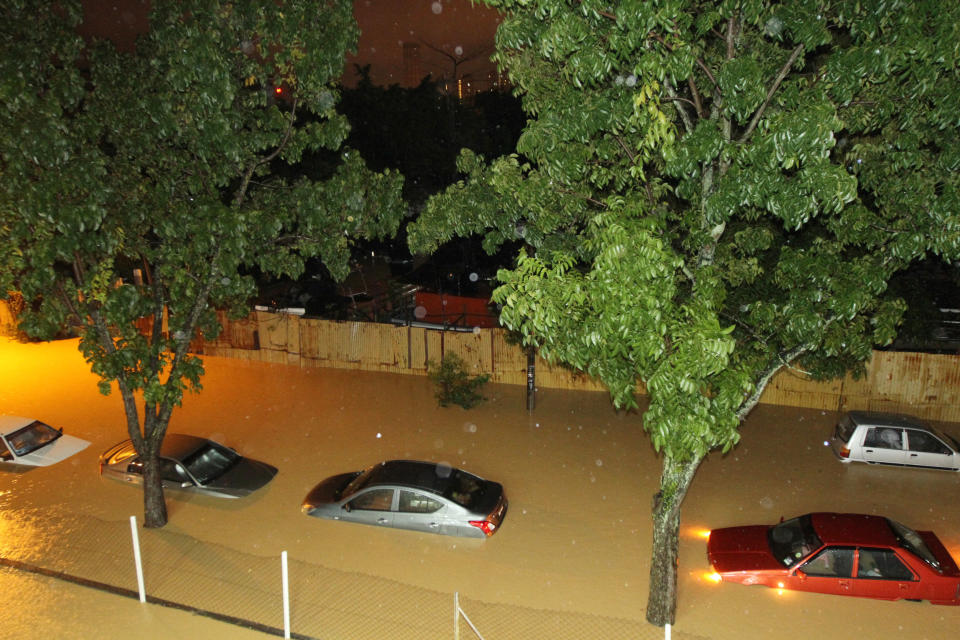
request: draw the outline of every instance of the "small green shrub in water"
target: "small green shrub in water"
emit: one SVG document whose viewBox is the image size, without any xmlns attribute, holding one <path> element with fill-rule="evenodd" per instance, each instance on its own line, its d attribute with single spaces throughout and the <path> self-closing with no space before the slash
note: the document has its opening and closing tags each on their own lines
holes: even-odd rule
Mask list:
<svg viewBox="0 0 960 640">
<path fill-rule="evenodd" d="M 478 390 L 489 380 L 490 376 L 486 374 L 471 377 L 466 370 L 463 360 L 454 354 L 445 355 L 438 367 L 431 359 L 428 369 L 428 375 L 430 379 L 436 386 L 436 397 L 440 405 L 444 407 L 454 404 L 458 405 L 466 409 L 470 409 L 486 399 Z"/>
</svg>

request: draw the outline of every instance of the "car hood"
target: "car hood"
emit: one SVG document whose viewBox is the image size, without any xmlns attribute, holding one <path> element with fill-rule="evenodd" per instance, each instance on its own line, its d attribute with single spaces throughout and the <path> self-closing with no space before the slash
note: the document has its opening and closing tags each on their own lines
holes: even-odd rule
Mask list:
<svg viewBox="0 0 960 640">
<path fill-rule="evenodd" d="M 214 490 L 229 495 L 240 497 L 248 495 L 267 484 L 278 472 L 277 468 L 263 462 L 246 458 L 242 458 L 225 473 L 204 485 L 205 488 Z"/>
<path fill-rule="evenodd" d="M 711 531 L 708 543 L 708 555 L 710 563 L 718 573 L 752 571 L 784 570 L 783 565 L 778 562 L 771 553 L 767 539 L 768 526 L 757 525 L 718 529 Z"/>
<path fill-rule="evenodd" d="M 304 500 L 302 506 L 303 511 L 308 512 L 319 507 L 327 506 L 336 503 L 342 497 L 340 493 L 352 480 L 358 476 L 361 472 L 351 472 L 330 477 L 317 484 L 307 495 Z"/>
<path fill-rule="evenodd" d="M 90 443 L 85 440 L 69 435 L 63 434 L 51 442 L 24 456 L 17 457 L 12 461 L 16 464 L 34 466 L 48 466 L 61 461 L 85 449 Z"/>
</svg>

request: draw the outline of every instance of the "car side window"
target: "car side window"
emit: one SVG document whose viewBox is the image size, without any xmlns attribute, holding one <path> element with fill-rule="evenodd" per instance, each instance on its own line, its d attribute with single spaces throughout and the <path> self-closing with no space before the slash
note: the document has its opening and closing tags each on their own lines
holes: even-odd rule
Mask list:
<svg viewBox="0 0 960 640">
<path fill-rule="evenodd" d="M 908 429 L 907 431 L 909 451 L 949 455 L 953 452 L 947 446 L 932 434 L 923 431 Z"/>
<path fill-rule="evenodd" d="M 443 507 L 442 503 L 424 494 L 408 490 L 400 490 L 399 501 L 399 511 L 410 513 L 432 513 L 437 511 Z"/>
<path fill-rule="evenodd" d="M 872 427 L 867 430 L 863 445 L 865 447 L 870 447 L 899 450 L 903 450 L 902 430 L 898 428 L 886 427 Z"/>
<path fill-rule="evenodd" d="M 888 549 L 860 548 L 859 555 L 857 578 L 880 579 L 904 581 L 912 581 L 916 579 L 913 573 L 903 563 L 892 550 Z"/>
<path fill-rule="evenodd" d="M 163 480 L 177 483 L 192 482 L 189 478 L 181 465 L 170 459 L 160 458 L 160 473 Z"/>
<path fill-rule="evenodd" d="M 348 503 L 350 510 L 390 511 L 392 506 L 393 493 L 393 489 L 375 489 L 362 493 Z"/>
<path fill-rule="evenodd" d="M 829 547 L 822 550 L 798 568 L 809 576 L 830 577 L 850 577 L 853 569 L 854 549 L 846 547 Z"/>
</svg>

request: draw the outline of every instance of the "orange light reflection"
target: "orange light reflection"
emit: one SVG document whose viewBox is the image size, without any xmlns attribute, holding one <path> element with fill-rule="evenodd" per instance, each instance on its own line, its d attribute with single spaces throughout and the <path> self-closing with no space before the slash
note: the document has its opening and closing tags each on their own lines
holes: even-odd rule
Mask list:
<svg viewBox="0 0 960 640">
<path fill-rule="evenodd" d="M 708 540 L 710 536 L 711 530 L 700 527 L 691 527 L 685 529 L 683 533 L 684 537 L 691 538 L 695 538 L 699 539 Z"/>
</svg>

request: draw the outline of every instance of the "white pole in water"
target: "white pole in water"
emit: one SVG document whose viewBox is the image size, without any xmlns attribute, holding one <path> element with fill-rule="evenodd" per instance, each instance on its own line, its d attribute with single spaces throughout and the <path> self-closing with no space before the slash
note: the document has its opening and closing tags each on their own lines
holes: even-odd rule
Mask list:
<svg viewBox="0 0 960 640">
<path fill-rule="evenodd" d="M 454 592 L 454 640 L 459 640 L 459 611 L 460 613 L 458 592 Z"/>
<path fill-rule="evenodd" d="M 665 626 L 665 640 L 671 640 L 671 625 L 672 624 L 668 623 Z"/>
<path fill-rule="evenodd" d="M 290 627 L 289 585 L 288 574 L 287 551 L 282 551 L 281 556 L 282 574 L 283 607 L 284 627 L 284 638 L 288 640 L 291 638 Z"/>
<path fill-rule="evenodd" d="M 131 516 L 130 520 L 132 539 L 135 561 L 140 603 L 146 603 L 144 581 L 142 563 L 139 544 L 136 520 L 136 516 Z"/>
</svg>

